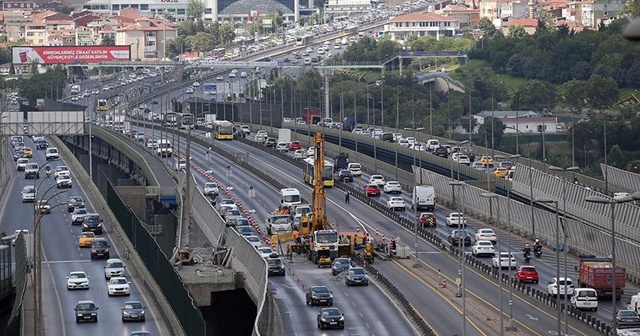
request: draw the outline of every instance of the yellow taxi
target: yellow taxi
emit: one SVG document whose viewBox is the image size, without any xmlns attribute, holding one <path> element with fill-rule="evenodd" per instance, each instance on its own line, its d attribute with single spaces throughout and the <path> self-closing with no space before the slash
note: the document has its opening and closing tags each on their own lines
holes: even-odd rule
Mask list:
<svg viewBox="0 0 640 336">
<path fill-rule="evenodd" d="M 501 178 L 505 178 L 508 174 L 508 169 L 500 167 L 499 167 L 495 169 L 493 173 L 495 177 Z"/>
<path fill-rule="evenodd" d="M 494 159 L 490 156 L 482 156 L 480 161 L 482 165 L 487 166 L 493 166 L 494 164 Z"/>
<path fill-rule="evenodd" d="M 33 153 L 31 148 L 27 147 L 24 148 L 25 157 L 30 158 L 34 157 L 33 156 Z"/>
<path fill-rule="evenodd" d="M 96 237 L 94 233 L 92 232 L 82 232 L 80 236 L 78 241 L 79 247 L 91 247 L 92 242 L 95 237 Z"/>
</svg>

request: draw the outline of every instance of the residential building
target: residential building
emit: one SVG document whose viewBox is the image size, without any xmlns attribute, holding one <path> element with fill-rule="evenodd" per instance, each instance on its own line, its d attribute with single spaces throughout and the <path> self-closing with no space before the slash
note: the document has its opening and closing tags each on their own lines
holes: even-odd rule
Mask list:
<svg viewBox="0 0 640 336">
<path fill-rule="evenodd" d="M 539 133 L 543 132 L 547 134 L 553 134 L 558 133 L 558 123 L 556 117 L 534 117 L 530 118 L 505 118 L 500 120 L 506 127 L 504 131 L 505 134 L 512 134 L 517 133 L 517 130 L 524 134 L 531 133 Z"/>
<path fill-rule="evenodd" d="M 87 23 L 87 28 L 92 31 L 92 38 L 95 45 L 101 45 L 105 39 L 107 39 L 115 41 L 116 37 L 116 29 L 124 24 L 129 24 L 134 22 L 134 20 L 125 17 L 115 16 L 110 16 L 91 22 Z"/>
<path fill-rule="evenodd" d="M 167 20 L 152 18 L 139 17 L 132 23 L 124 24 L 120 27 L 115 29 L 116 33 L 115 41 L 116 45 L 131 45 L 132 59 L 149 60 L 161 60 L 165 58 L 165 41 L 177 38 L 177 28 Z"/>
<path fill-rule="evenodd" d="M 38 24 L 30 23 L 25 26 L 25 35 L 24 40 L 27 45 L 36 46 L 47 46 L 48 42 L 46 24 Z"/>
<path fill-rule="evenodd" d="M 460 28 L 467 28 L 474 27 L 480 19 L 479 10 L 466 7 L 467 6 L 455 5 L 449 5 L 442 9 L 442 14 L 446 16 L 456 18 L 460 23 Z"/>
<path fill-rule="evenodd" d="M 35 1 L 27 0 L 5 0 L 3 1 L 2 2 L 2 11 L 31 11 L 39 6 L 37 4 Z"/>
<path fill-rule="evenodd" d="M 92 29 L 91 29 L 87 27 L 78 26 L 75 31 L 75 35 L 76 45 L 83 46 L 88 46 L 97 45 L 94 40 L 94 37 Z"/>
<path fill-rule="evenodd" d="M 26 25 L 31 22 L 31 11 L 18 12 L 20 11 L 8 11 L 3 13 L 3 19 L 4 29 L 8 42 L 19 42 L 25 40 L 25 31 Z"/>
<path fill-rule="evenodd" d="M 504 35 L 508 37 L 509 31 L 510 26 L 519 26 L 523 27 L 526 33 L 530 35 L 534 34 L 536 32 L 538 25 L 538 20 L 536 19 L 520 18 L 522 19 L 514 19 L 507 22 L 503 23 L 501 28 Z"/>
<path fill-rule="evenodd" d="M 385 36 L 389 35 L 392 40 L 402 43 L 410 36 L 432 36 L 438 39 L 444 36 L 450 37 L 460 34 L 460 21 L 454 17 L 450 17 L 427 12 L 416 12 L 397 16 L 389 19 L 387 24 L 385 24 L 384 29 Z"/>
</svg>

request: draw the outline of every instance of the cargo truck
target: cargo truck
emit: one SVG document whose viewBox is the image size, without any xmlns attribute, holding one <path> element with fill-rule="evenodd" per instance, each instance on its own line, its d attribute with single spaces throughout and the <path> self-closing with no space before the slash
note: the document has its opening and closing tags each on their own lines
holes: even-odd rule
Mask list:
<svg viewBox="0 0 640 336">
<path fill-rule="evenodd" d="M 278 140 L 277 140 L 279 143 L 282 142 L 289 144 L 291 141 L 291 129 L 286 129 L 282 128 L 284 129 L 279 129 L 278 136 Z"/>
<path fill-rule="evenodd" d="M 626 276 L 626 268 L 617 266 L 615 272 L 613 271 L 611 257 L 582 256 L 580 260 L 579 269 L 579 286 L 591 288 L 595 289 L 599 297 L 612 297 L 613 282 L 615 278 L 616 292 L 616 298 L 619 300 L 624 291 Z"/>
</svg>

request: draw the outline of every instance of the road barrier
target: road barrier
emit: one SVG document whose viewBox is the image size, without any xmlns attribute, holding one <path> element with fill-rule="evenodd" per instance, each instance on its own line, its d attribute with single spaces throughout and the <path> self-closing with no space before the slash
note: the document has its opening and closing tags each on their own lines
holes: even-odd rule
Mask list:
<svg viewBox="0 0 640 336">
<path fill-rule="evenodd" d="M 608 175 L 609 189 L 616 189 L 615 191 L 632 193 L 640 190 L 640 174 L 635 173 L 624 170 L 608 165 L 600 164 L 601 169 L 603 176 Z"/>
</svg>

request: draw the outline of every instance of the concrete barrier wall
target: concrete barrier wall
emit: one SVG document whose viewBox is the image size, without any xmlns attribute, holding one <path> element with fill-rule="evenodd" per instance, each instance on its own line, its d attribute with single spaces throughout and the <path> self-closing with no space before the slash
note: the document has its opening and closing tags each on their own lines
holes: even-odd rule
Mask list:
<svg viewBox="0 0 640 336">
<path fill-rule="evenodd" d="M 206 197 L 194 183 L 191 187 L 195 189 L 192 193 L 191 203 L 193 209 L 191 214 L 193 219 L 204 235 L 211 244 L 215 245 L 221 242 L 221 238 L 225 230 L 225 224 L 219 214 L 214 208 L 207 197 Z"/>
</svg>

